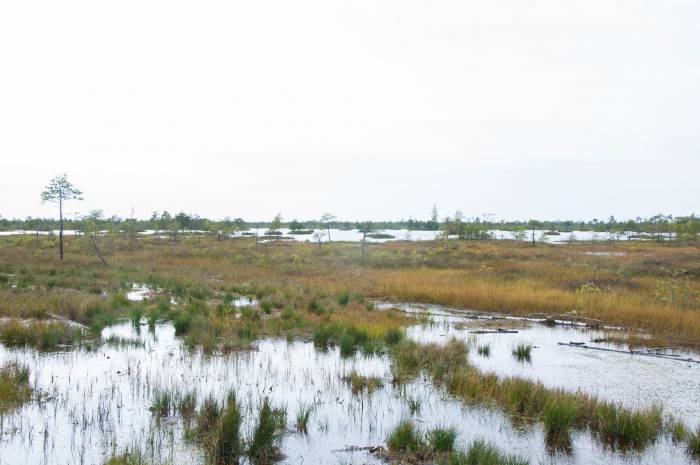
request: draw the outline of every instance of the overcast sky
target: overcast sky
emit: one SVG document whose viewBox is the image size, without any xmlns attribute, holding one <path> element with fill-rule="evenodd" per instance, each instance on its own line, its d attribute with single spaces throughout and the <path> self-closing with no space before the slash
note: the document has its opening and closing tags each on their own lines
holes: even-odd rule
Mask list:
<svg viewBox="0 0 700 465">
<path fill-rule="evenodd" d="M 280 210 L 285 218 L 317 218 L 325 210 L 347 219 L 427 218 L 434 202 L 442 215 L 461 208 L 468 217 L 492 212 L 498 218 L 590 218 L 650 216 L 661 211 L 677 215 L 700 212 L 700 0 L 463 0 L 173 1 L 24 0 L 0 2 L 0 214 L 4 217 L 51 216 L 54 209 L 39 204 L 39 193 L 52 176 L 65 172 L 86 197 L 67 209 L 76 213 L 99 207 L 110 215 L 147 217 L 153 210 L 186 211 L 216 218 L 268 219 Z"/>
</svg>

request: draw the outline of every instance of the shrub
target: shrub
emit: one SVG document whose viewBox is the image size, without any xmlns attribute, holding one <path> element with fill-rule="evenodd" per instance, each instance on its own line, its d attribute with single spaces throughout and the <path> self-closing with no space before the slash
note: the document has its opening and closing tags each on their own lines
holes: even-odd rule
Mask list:
<svg viewBox="0 0 700 465">
<path fill-rule="evenodd" d="M 350 293 L 347 291 L 341 291 L 337 296 L 337 303 L 342 306 L 344 306 L 348 304 L 350 300 Z"/>
</svg>

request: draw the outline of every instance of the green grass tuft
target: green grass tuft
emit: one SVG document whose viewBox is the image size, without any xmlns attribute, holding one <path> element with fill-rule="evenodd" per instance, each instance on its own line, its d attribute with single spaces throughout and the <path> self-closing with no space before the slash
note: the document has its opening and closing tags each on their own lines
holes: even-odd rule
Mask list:
<svg viewBox="0 0 700 465">
<path fill-rule="evenodd" d="M 442 453 L 452 452 L 458 435 L 456 428 L 451 427 L 449 428 L 438 428 L 428 431 L 426 435 L 426 439 L 429 446 L 432 451 Z"/>
<path fill-rule="evenodd" d="M 518 344 L 512 351 L 513 356 L 519 361 L 524 362 L 530 362 L 531 360 L 532 345 L 526 344 Z"/>
<path fill-rule="evenodd" d="M 296 430 L 308 434 L 308 425 L 313 409 L 313 405 L 307 405 L 304 404 L 300 405 L 296 415 Z"/>
<path fill-rule="evenodd" d="M 412 421 L 407 420 L 400 423 L 392 430 L 387 439 L 387 446 L 390 452 L 395 453 L 416 453 L 425 449 L 425 444 L 421 434 Z"/>
</svg>

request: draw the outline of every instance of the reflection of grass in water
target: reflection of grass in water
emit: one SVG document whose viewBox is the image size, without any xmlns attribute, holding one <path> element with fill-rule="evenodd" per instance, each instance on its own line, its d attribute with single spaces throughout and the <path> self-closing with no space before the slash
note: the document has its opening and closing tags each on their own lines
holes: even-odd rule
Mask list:
<svg viewBox="0 0 700 465">
<path fill-rule="evenodd" d="M 490 344 L 485 344 L 483 345 L 478 345 L 477 350 L 478 354 L 484 357 L 490 357 L 491 352 L 491 348 Z"/>
<path fill-rule="evenodd" d="M 530 362 L 531 360 L 532 345 L 526 344 L 518 344 L 512 351 L 513 356 L 520 362 Z"/>
<path fill-rule="evenodd" d="M 27 367 L 14 362 L 8 362 L 0 367 L 0 415 L 18 407 L 23 403 L 29 400 L 32 390 L 29 384 L 29 370 Z"/>
</svg>

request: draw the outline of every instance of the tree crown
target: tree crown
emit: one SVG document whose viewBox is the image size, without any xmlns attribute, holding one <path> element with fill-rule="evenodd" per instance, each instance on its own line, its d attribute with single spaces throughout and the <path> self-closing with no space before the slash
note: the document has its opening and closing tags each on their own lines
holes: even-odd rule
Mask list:
<svg viewBox="0 0 700 465">
<path fill-rule="evenodd" d="M 44 191 L 41 194 L 42 203 L 49 202 L 60 202 L 73 199 L 82 200 L 82 192 L 69 182 L 65 173 L 63 175 L 54 177 L 46 187 Z"/>
</svg>

